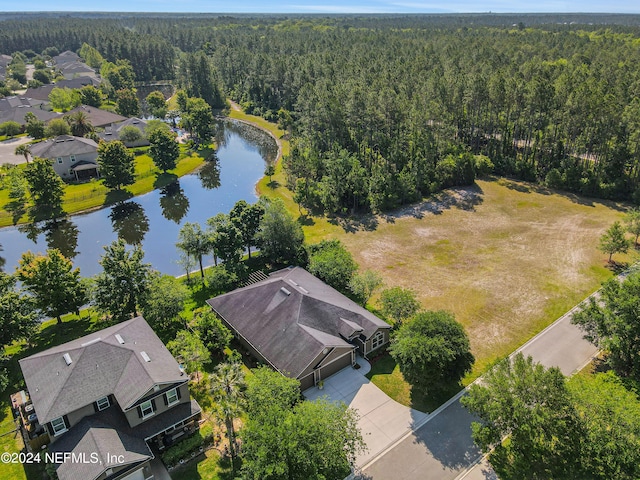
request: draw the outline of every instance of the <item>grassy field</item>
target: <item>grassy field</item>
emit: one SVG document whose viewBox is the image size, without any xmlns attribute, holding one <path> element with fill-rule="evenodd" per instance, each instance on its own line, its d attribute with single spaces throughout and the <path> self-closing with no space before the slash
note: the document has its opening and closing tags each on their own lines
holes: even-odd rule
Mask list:
<svg viewBox="0 0 640 480">
<path fill-rule="evenodd" d="M 483 372 L 490 363 L 510 353 L 596 289 L 612 273 L 606 266 L 606 256 L 597 250 L 598 238 L 609 225 L 623 216 L 623 209 L 614 204 L 594 201 L 570 195 L 554 193 L 528 184 L 501 179 L 477 182 L 475 187 L 444 192 L 432 200 L 384 217 L 372 217 L 355 225 L 346 225 L 347 230 L 335 236 L 345 243 L 356 259 L 361 269 L 374 269 L 380 272 L 388 286 L 398 285 L 415 290 L 423 307 L 432 310 L 444 309 L 453 312 L 468 332 L 476 362 L 471 379 Z M 618 261 L 631 261 L 631 256 L 619 256 Z"/>
<path fill-rule="evenodd" d="M 190 153 L 185 145 L 180 145 L 181 156 L 176 168 L 165 173 L 161 173 L 147 153 L 148 147 L 134 149 L 141 153 L 135 157 L 135 183 L 117 191 L 111 191 L 100 181 L 93 181 L 77 184 L 66 184 L 63 204 L 63 208 L 66 213 L 71 214 L 104 206 L 152 191 L 157 188 L 161 188 L 178 178 L 192 171 L 202 164 L 205 159 L 200 152 Z M 10 202 L 7 189 L 1 189 L 0 194 L 0 227 L 23 223 L 31 222 L 25 208 L 17 213 L 6 210 Z"/>
</svg>

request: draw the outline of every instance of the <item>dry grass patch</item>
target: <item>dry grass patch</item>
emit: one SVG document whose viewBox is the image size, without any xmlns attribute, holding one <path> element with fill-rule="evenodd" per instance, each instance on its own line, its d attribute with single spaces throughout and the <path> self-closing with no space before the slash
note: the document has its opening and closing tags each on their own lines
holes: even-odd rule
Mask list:
<svg viewBox="0 0 640 480">
<path fill-rule="evenodd" d="M 453 312 L 466 327 L 477 362 L 471 378 L 476 377 L 494 360 L 510 353 L 597 288 L 611 273 L 605 266 L 606 256 L 597 250 L 598 238 L 612 222 L 622 217 L 624 210 L 612 203 L 585 200 L 574 196 L 558 194 L 517 182 L 502 179 L 495 181 L 478 181 L 475 187 L 444 192 L 431 201 L 403 209 L 394 214 L 377 218 L 377 227 L 372 230 L 362 229 L 336 235 L 346 244 L 362 269 L 373 269 L 381 273 L 387 286 L 399 286 L 415 289 L 424 309 L 445 309 Z M 622 262 L 630 259 L 620 256 Z"/>
</svg>

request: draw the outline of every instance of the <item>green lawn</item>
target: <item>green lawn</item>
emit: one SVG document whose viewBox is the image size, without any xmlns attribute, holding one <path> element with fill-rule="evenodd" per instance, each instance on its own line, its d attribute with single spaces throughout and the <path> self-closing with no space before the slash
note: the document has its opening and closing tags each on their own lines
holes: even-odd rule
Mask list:
<svg viewBox="0 0 640 480">
<path fill-rule="evenodd" d="M 164 187 L 176 179 L 191 172 L 203 163 L 205 159 L 200 152 L 189 152 L 186 145 L 180 145 L 181 156 L 176 168 L 164 174 L 155 166 L 151 158 L 147 153 L 148 147 L 132 149 L 138 153 L 135 158 L 135 183 L 117 191 L 110 190 L 99 180 L 93 180 L 85 183 L 75 184 L 66 184 L 63 204 L 63 208 L 66 213 L 71 214 L 105 206 Z M 16 213 L 9 208 L 10 203 L 7 189 L 2 188 L 0 192 L 0 227 L 29 222 L 30 220 L 26 210 Z"/>
</svg>

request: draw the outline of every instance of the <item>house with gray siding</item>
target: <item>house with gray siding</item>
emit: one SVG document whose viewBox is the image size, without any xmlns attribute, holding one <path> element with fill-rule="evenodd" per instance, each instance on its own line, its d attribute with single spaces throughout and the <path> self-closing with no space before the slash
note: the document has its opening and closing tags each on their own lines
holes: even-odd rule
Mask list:
<svg viewBox="0 0 640 480">
<path fill-rule="evenodd" d="M 299 266 L 272 273 L 268 278 L 206 301 L 213 310 L 234 333 L 240 342 L 253 356 L 270 365 L 282 374 L 300 381 L 302 390 L 309 388 L 340 370 L 356 363 L 356 353 L 367 356 L 377 351 L 389 342 L 391 326 Z"/>
<path fill-rule="evenodd" d="M 63 135 L 55 138 L 40 142 L 31 146 L 31 156 L 43 158 L 50 160 L 56 173 L 65 180 L 74 180 L 76 181 L 99 176 L 99 167 L 97 162 L 98 152 L 98 146 L 96 142 L 87 138 L 68 135 Z"/>
<path fill-rule="evenodd" d="M 77 462 L 62 462 L 56 467 L 59 480 L 148 480 L 153 478 L 149 463 L 156 453 L 197 429 L 202 409 L 195 400 L 190 398 L 188 376 L 142 317 L 138 317 L 23 359 L 19 362 L 38 422 L 45 427 L 50 442 L 49 451 L 97 461 Z"/>
</svg>

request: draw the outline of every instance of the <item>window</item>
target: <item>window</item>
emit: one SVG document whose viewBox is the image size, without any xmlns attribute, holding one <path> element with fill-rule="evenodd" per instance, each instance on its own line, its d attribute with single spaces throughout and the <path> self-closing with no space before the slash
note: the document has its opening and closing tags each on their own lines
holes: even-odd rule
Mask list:
<svg viewBox="0 0 640 480">
<path fill-rule="evenodd" d="M 170 406 L 178 402 L 179 399 L 177 391 L 177 388 L 174 388 L 166 393 L 167 405 Z"/>
<path fill-rule="evenodd" d="M 71 162 L 75 162 L 75 155 L 70 155 L 70 160 Z"/>
<path fill-rule="evenodd" d="M 141 403 L 140 406 L 140 410 L 141 416 L 143 419 L 153 415 L 154 411 L 153 406 L 151 400 Z"/>
<path fill-rule="evenodd" d="M 67 427 L 63 417 L 60 417 L 56 418 L 51 421 L 51 425 L 53 430 L 54 436 L 56 436 L 67 431 Z"/>
<path fill-rule="evenodd" d="M 99 411 L 101 411 L 109 407 L 110 405 L 110 403 L 108 397 L 105 397 L 100 399 L 96 402 L 98 410 Z"/>
<path fill-rule="evenodd" d="M 384 334 L 382 331 L 378 331 L 373 338 L 372 343 L 372 350 L 373 350 L 383 345 L 384 341 Z"/>
<path fill-rule="evenodd" d="M 57 161 L 60 165 L 61 163 L 62 165 L 63 161 L 62 157 L 57 157 Z"/>
</svg>

